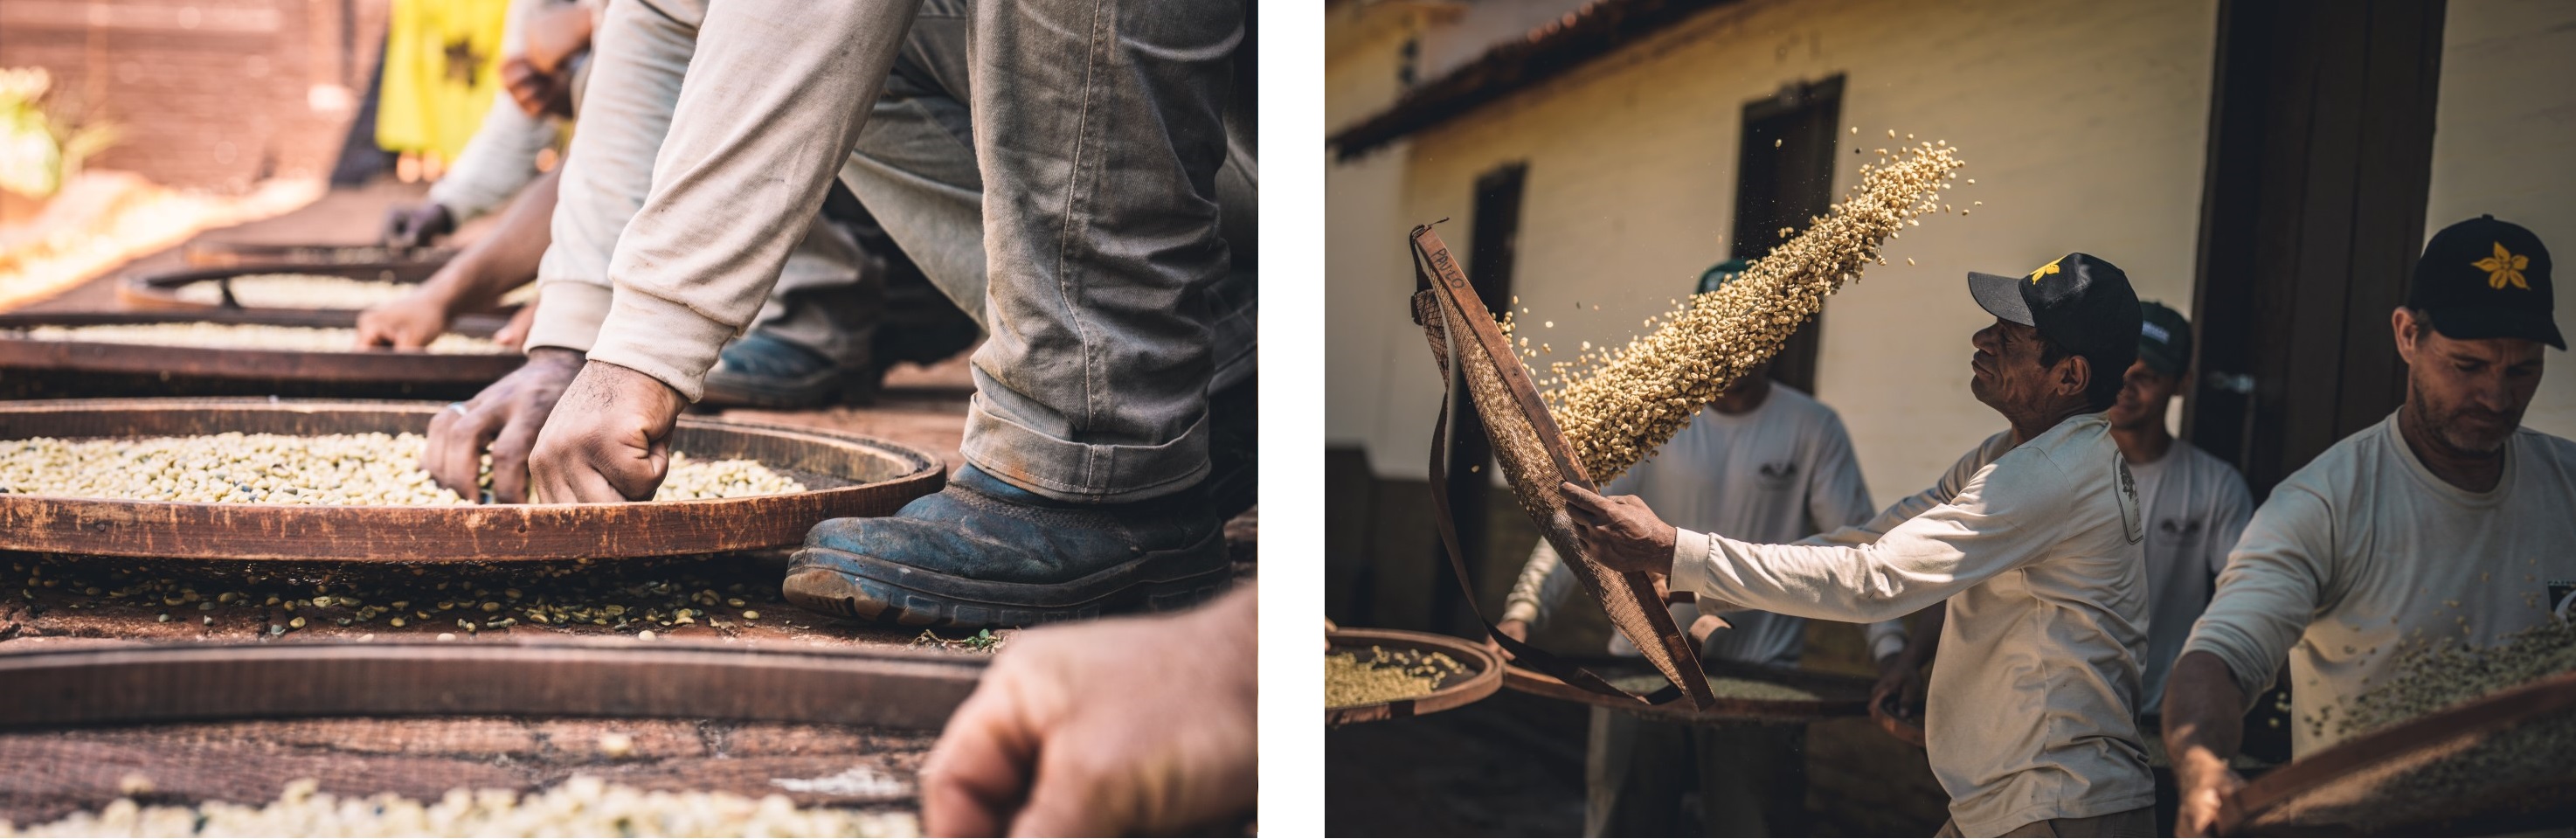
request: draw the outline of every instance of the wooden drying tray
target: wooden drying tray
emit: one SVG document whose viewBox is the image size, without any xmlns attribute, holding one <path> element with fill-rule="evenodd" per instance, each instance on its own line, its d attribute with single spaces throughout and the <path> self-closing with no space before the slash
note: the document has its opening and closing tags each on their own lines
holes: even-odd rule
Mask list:
<svg viewBox="0 0 2576 839">
<path fill-rule="evenodd" d="M 227 242 L 202 239 L 190 242 L 182 248 L 183 262 L 194 267 L 219 267 L 239 265 L 341 265 L 359 263 L 427 263 L 433 267 L 455 257 L 457 249 L 432 247 L 394 248 L 376 245 L 274 244 Z"/>
<path fill-rule="evenodd" d="M 355 327 L 356 312 L 213 310 L 190 312 L 0 314 L 0 400 L 100 396 L 242 396 L 257 395 L 358 398 L 465 399 L 520 366 L 526 358 L 520 353 L 464 354 L 352 350 L 336 352 L 180 347 L 104 342 L 39 340 L 15 336 L 10 330 L 34 327 L 197 322 L 343 328 Z M 474 337 L 489 337 L 503 325 L 501 318 L 471 314 L 456 321 L 451 331 Z"/>
<path fill-rule="evenodd" d="M 1695 710 L 1687 703 L 1673 702 L 1649 706 L 1579 689 L 1547 675 L 1516 666 L 1506 666 L 1502 681 L 1503 687 L 1540 696 L 1610 708 L 1653 720 L 1684 723 L 1738 722 L 1802 722 L 1864 715 L 1874 680 L 1846 675 L 1703 659 L 1702 667 L 1710 680 L 1738 679 L 1769 683 L 1816 694 L 1814 700 L 1768 700 L 1744 698 L 1716 690 L 1714 704 L 1703 710 Z M 1562 657 L 1562 661 L 1585 668 L 1611 682 L 1660 674 L 1641 658 L 1600 656 L 1590 657 Z M 1647 693 L 1660 686 L 1661 682 L 1634 692 Z"/>
<path fill-rule="evenodd" d="M 357 280 L 416 284 L 426 279 L 442 266 L 442 262 L 366 262 L 362 263 L 246 263 L 208 268 L 129 274 L 116 284 L 117 299 L 127 306 L 143 310 L 203 311 L 235 307 L 182 299 L 177 292 L 185 286 L 239 276 L 262 274 L 293 274 L 341 277 Z M 323 311 L 315 309 L 271 309 L 290 312 Z M 265 311 L 252 306 L 251 311 Z"/>
<path fill-rule="evenodd" d="M 1433 693 L 1415 698 L 1326 708 L 1327 727 L 1421 715 L 1468 705 L 1492 695 L 1502 685 L 1502 661 L 1480 644 L 1449 636 L 1399 630 L 1347 628 L 1327 632 L 1328 653 L 1352 652 L 1367 655 L 1372 647 L 1409 650 L 1425 653 L 1443 653 L 1467 667 L 1469 672 L 1444 676 Z"/>
<path fill-rule="evenodd" d="M 0 730 L 262 718 L 503 715 L 723 719 L 937 729 L 973 689 L 984 667 L 984 657 L 905 650 L 873 650 L 550 638 L 515 642 L 396 640 L 238 645 L 194 644 L 18 650 L 0 654 L 0 682 L 10 685 L 11 702 L 0 703 Z"/>
<path fill-rule="evenodd" d="M 2467 750 L 2530 736 L 2548 726 L 2562 733 L 2576 725 L 2576 673 L 2564 673 L 2350 739 L 2264 774 L 2236 792 L 2220 821 L 2218 835 L 2501 835 L 2566 825 L 2576 817 L 2576 757 L 2562 754 L 2533 761 L 2537 771 L 2526 777 L 2487 777 L 2456 795 L 2428 794 L 2426 769 Z"/>
<path fill-rule="evenodd" d="M 200 559 L 399 562 L 603 559 L 710 553 L 797 545 L 822 519 L 884 515 L 945 485 L 942 460 L 929 452 L 866 437 L 770 425 L 683 417 L 671 441 L 674 448 L 705 459 L 749 458 L 802 481 L 807 492 L 727 499 L 598 504 L 418 506 L 324 506 L 130 501 L 0 494 L 0 549 L 72 554 Z M 0 439 L 174 436 L 231 432 L 309 435 L 374 432 L 425 433 L 437 404 L 213 399 L 146 399 L 142 400 L 71 400 L 0 404 Z"/>
</svg>

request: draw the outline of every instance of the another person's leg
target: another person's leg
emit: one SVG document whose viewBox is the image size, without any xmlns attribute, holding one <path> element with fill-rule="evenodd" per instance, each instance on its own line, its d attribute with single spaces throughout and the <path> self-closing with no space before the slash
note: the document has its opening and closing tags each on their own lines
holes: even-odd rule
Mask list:
<svg viewBox="0 0 2576 839">
<path fill-rule="evenodd" d="M 1673 836 L 1680 827 L 1679 813 L 1682 794 L 1689 789 L 1690 739 L 1687 727 L 1646 721 L 1602 707 L 1591 708 L 1590 738 L 1587 745 L 1585 836 Z"/>
<path fill-rule="evenodd" d="M 1210 290 L 1233 275 L 1219 227 L 1217 171 L 1228 155 L 1220 115 L 1243 19 L 1238 3 L 1143 9 L 1038 2 L 949 7 L 968 34 L 971 76 L 999 81 L 970 89 L 968 114 L 986 130 L 960 136 L 951 112 L 919 102 L 920 147 L 887 149 L 866 135 L 900 124 L 884 117 L 902 82 L 890 83 L 844 176 L 934 280 L 962 300 L 980 249 L 988 340 L 975 359 L 976 394 L 964 449 L 969 462 L 943 493 L 915 502 L 893 518 L 834 520 L 816 528 L 786 583 L 789 598 L 810 608 L 909 624 L 1024 624 L 1138 607 L 1175 609 L 1220 588 L 1226 573 L 1219 522 L 1199 487 L 1209 475 L 1208 392 L 1216 374 Z M 966 137 L 979 137 L 981 249 L 948 232 L 906 231 L 941 214 L 895 212 L 883 203 L 911 195 L 961 218 L 970 192 L 950 153 Z M 919 61 L 908 48 L 894 75 L 953 91 L 937 60 Z M 926 4 L 915 35 L 944 22 L 935 2 Z M 915 153 L 932 164 L 884 165 L 871 157 Z M 1251 293 L 1234 298 L 1248 346 Z M 1237 351 L 1241 379 L 1249 379 L 1249 347 Z M 1088 37 L 1096 28 L 1115 28 L 1118 40 Z"/>
<path fill-rule="evenodd" d="M 749 331 L 725 347 L 705 378 L 704 405 L 808 409 L 874 390 L 873 343 L 884 313 L 887 260 L 864 249 L 851 225 L 826 214 L 818 218 L 782 267 L 780 276 Z"/>
<path fill-rule="evenodd" d="M 1807 834 L 1806 783 L 1804 768 L 1804 725 L 1723 724 L 1692 728 L 1706 836 L 1801 836 Z"/>
</svg>

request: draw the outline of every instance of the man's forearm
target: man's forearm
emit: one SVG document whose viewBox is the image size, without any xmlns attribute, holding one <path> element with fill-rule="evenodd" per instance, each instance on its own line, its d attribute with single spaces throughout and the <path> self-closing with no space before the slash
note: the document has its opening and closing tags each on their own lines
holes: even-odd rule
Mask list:
<svg viewBox="0 0 2576 839">
<path fill-rule="evenodd" d="M 646 373 L 695 400 L 721 346 L 752 322 L 792 249 L 805 234 L 881 88 L 917 6 L 917 0 L 868 0 L 839 4 L 809 4 L 772 0 L 744 0 L 708 6 L 652 173 L 650 193 L 616 241 L 608 272 L 616 290 L 590 356 Z"/>
<path fill-rule="evenodd" d="M 2177 773 L 2223 771 L 2241 748 L 2243 715 L 2247 700 L 2225 663 L 2217 656 L 2204 651 L 2191 651 L 2177 659 L 2170 674 L 2162 708 L 2163 737 Z"/>
<path fill-rule="evenodd" d="M 550 221 L 557 199 L 559 169 L 541 176 L 513 201 L 490 233 L 458 255 L 428 286 L 449 299 L 449 314 L 488 306 L 510 290 L 531 281 L 552 238 Z"/>
</svg>

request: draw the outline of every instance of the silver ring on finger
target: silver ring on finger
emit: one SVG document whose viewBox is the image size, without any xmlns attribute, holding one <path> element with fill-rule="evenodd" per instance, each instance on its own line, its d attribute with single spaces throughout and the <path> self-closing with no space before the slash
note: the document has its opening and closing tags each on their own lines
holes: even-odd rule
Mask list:
<svg viewBox="0 0 2576 839">
<path fill-rule="evenodd" d="M 467 403 L 460 401 L 448 403 L 443 410 L 454 412 L 459 415 L 463 415 L 467 413 Z"/>
</svg>

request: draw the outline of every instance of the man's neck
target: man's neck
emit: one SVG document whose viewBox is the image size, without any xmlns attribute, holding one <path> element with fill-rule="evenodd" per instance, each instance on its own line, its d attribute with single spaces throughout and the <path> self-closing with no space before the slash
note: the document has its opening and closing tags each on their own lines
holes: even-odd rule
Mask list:
<svg viewBox="0 0 2576 839">
<path fill-rule="evenodd" d="M 2401 437 L 2418 460 L 2439 479 L 2465 491 L 2482 493 L 2494 490 L 2500 482 L 2505 462 L 2503 449 L 2485 454 L 2466 451 L 2450 445 L 2418 418 L 2418 412 L 2411 402 L 2400 410 L 2398 423 Z"/>
<path fill-rule="evenodd" d="M 2156 417 L 2152 422 L 2142 423 L 2135 427 L 2125 428 L 2114 426 L 2111 435 L 2126 461 L 2132 464 L 2146 464 L 2161 460 L 2171 449 L 2174 439 L 2167 430 L 2161 417 Z"/>
<path fill-rule="evenodd" d="M 2080 403 L 2055 410 L 2044 410 L 2024 416 L 2006 416 L 2012 427 L 2015 445 L 2028 442 L 2069 418 L 2090 412 L 2088 407 Z"/>
<path fill-rule="evenodd" d="M 1735 387 L 1723 393 L 1711 402 L 1710 406 L 1721 414 L 1733 416 L 1748 413 L 1759 408 L 1766 400 L 1773 388 L 1767 375 L 1757 373 Z"/>
</svg>

